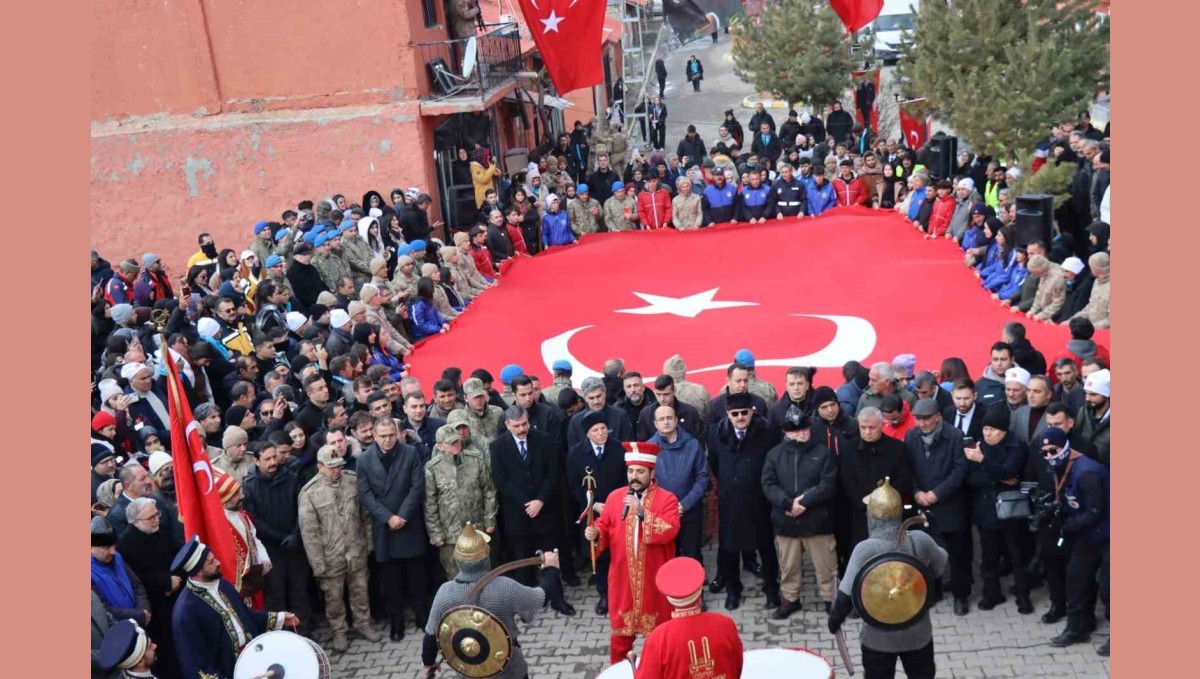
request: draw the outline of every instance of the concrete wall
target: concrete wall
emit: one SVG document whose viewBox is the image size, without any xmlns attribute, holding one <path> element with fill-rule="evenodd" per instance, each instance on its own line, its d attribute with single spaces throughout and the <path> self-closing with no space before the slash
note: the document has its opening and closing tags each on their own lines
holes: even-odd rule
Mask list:
<svg viewBox="0 0 1200 679">
<path fill-rule="evenodd" d="M 219 247 L 241 248 L 250 242 L 255 221 L 275 218 L 301 200 L 343 193 L 357 203 L 364 191 L 419 186 L 435 195 L 436 180 L 432 164 L 432 121 L 420 119 L 417 103 L 426 86 L 412 48 L 414 43 L 447 39 L 444 23 L 425 29 L 419 0 L 264 0 L 116 0 L 93 3 L 91 192 L 92 246 L 114 261 L 153 249 L 179 274 L 200 230 L 213 232 Z"/>
</svg>

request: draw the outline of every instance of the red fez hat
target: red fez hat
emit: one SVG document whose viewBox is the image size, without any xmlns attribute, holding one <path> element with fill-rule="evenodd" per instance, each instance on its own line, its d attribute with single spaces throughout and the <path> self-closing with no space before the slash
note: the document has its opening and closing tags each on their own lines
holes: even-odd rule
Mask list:
<svg viewBox="0 0 1200 679">
<path fill-rule="evenodd" d="M 656 458 L 660 450 L 660 446 L 651 443 L 629 442 L 625 442 L 621 444 L 626 452 L 624 456 L 626 467 L 638 465 L 654 468 L 656 463 Z"/>
<path fill-rule="evenodd" d="M 696 601 L 703 587 L 705 579 L 705 572 L 703 566 L 695 559 L 688 557 L 677 557 L 670 560 L 660 567 L 656 575 L 655 582 L 657 588 L 668 600 L 673 606 L 680 607 L 688 606 Z"/>
</svg>

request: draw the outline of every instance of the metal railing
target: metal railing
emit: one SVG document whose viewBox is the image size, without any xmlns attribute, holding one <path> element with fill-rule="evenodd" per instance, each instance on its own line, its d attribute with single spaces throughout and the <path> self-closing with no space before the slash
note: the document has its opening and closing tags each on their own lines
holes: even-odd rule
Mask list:
<svg viewBox="0 0 1200 679">
<path fill-rule="evenodd" d="M 522 67 L 519 27 L 516 23 L 487 25 L 488 32 L 477 37 L 416 44 L 415 49 L 418 60 L 425 65 L 424 76 L 427 80 L 426 99 L 438 100 L 456 96 L 482 96 L 489 91 L 513 80 Z M 475 40 L 474 64 L 464 77 L 464 66 L 469 54 L 468 43 Z"/>
</svg>

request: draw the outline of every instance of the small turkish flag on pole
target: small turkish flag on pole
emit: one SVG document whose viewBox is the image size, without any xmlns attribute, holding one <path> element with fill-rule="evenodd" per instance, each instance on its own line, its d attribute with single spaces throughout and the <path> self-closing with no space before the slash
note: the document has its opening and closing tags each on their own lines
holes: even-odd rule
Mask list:
<svg viewBox="0 0 1200 679">
<path fill-rule="evenodd" d="M 519 4 L 529 30 L 556 89 L 561 94 L 600 83 L 604 79 L 601 52 L 606 0 L 519 0 Z"/>
<path fill-rule="evenodd" d="M 901 102 L 899 106 L 899 113 L 900 125 L 904 136 L 905 146 L 914 150 L 920 149 L 925 143 L 928 137 L 928 119 L 918 113 L 914 113 L 908 109 L 909 105 L 924 102 L 924 99 L 915 99 Z"/>
<path fill-rule="evenodd" d="M 172 452 L 179 516 L 184 525 L 185 539 L 189 540 L 194 536 L 210 548 L 220 562 L 223 577 L 232 583 L 238 582 L 236 570 L 236 555 L 228 520 L 215 488 L 214 474 L 198 424 L 194 420 L 175 362 L 178 355 L 164 347 Z"/>
<path fill-rule="evenodd" d="M 878 17 L 883 7 L 883 0 L 830 0 L 830 4 L 845 26 L 848 32 L 853 33 L 859 30 Z"/>
</svg>

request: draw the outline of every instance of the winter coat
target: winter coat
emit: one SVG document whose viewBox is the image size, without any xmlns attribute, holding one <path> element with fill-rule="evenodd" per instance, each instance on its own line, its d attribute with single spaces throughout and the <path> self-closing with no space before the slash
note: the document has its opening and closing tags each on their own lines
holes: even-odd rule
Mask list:
<svg viewBox="0 0 1200 679">
<path fill-rule="evenodd" d="M 311 264 L 303 264 L 295 259 L 287 271 L 287 278 L 293 290 L 293 306 L 297 301 L 301 307 L 297 311 L 305 312 L 315 303 L 319 294 L 327 289 L 318 270 Z"/>
<path fill-rule="evenodd" d="M 763 469 L 767 452 L 778 444 L 781 433 L 771 425 L 762 414 L 754 413 L 744 438 L 738 440 L 731 422 L 726 418 L 708 431 L 708 451 L 711 469 L 718 481 L 719 543 L 723 551 L 742 551 L 772 548 L 771 508 L 762 488 Z"/>
<path fill-rule="evenodd" d="M 1098 422 L 1091 415 L 1090 407 L 1085 404 L 1075 415 L 1076 424 L 1071 433 L 1073 437 L 1078 436 L 1083 438 L 1095 448 L 1096 454 L 1096 459 L 1107 467 L 1110 467 L 1110 429 L 1111 411 L 1106 412 Z"/>
<path fill-rule="evenodd" d="M 284 546 L 289 551 L 295 552 L 301 550 L 298 517 L 298 497 L 302 485 L 298 474 L 291 468 L 281 465 L 273 477 L 268 477 L 256 470 L 247 474 L 243 481 L 245 500 L 244 508 L 253 520 L 259 537 L 274 558 Z"/>
<path fill-rule="evenodd" d="M 1008 279 L 996 292 L 1001 300 L 1013 300 L 1019 298 L 1023 286 L 1028 276 L 1028 271 L 1025 265 L 1020 263 L 1014 263 L 1009 272 Z"/>
<path fill-rule="evenodd" d="M 342 236 L 342 252 L 341 257 L 355 283 L 356 289 L 368 282 L 373 273 L 370 269 L 370 262 L 375 256 L 366 240 L 354 231 L 350 231 Z"/>
<path fill-rule="evenodd" d="M 947 195 L 947 196 L 935 198 L 930 217 L 929 226 L 929 232 L 936 237 L 943 237 L 948 231 L 956 210 L 956 204 L 953 195 Z"/>
<path fill-rule="evenodd" d="M 1072 280 L 1067 282 L 1067 288 L 1066 297 L 1063 305 L 1051 319 L 1055 323 L 1062 323 L 1067 321 L 1085 308 L 1090 298 L 1091 291 L 1094 283 L 1094 278 L 1086 267 Z"/>
<path fill-rule="evenodd" d="M 655 192 L 643 191 L 638 194 L 636 200 L 639 220 L 643 229 L 661 229 L 671 225 L 672 217 L 671 196 L 667 190 L 661 188 Z"/>
<path fill-rule="evenodd" d="M 599 232 L 603 219 L 600 202 L 589 196 L 586 203 L 579 197 L 567 201 L 567 211 L 571 230 L 577 238 L 585 234 L 591 234 Z"/>
<path fill-rule="evenodd" d="M 486 194 L 487 190 L 493 188 L 495 178 L 501 176 L 502 173 L 498 166 L 494 165 L 485 169 L 480 163 L 472 161 L 470 165 L 470 170 L 474 189 L 475 205 L 477 208 L 483 205 L 486 199 Z"/>
<path fill-rule="evenodd" d="M 1010 283 L 1012 274 L 1016 267 L 1016 249 L 1011 249 L 1006 258 L 997 253 L 997 258 L 990 267 L 985 267 L 987 273 L 981 272 L 981 285 L 990 291 L 996 292 Z"/>
<path fill-rule="evenodd" d="M 963 453 L 963 434 L 950 424 L 942 421 L 932 446 L 927 453 L 920 428 L 911 429 L 905 436 L 904 445 L 913 474 L 915 491 L 932 491 L 937 497 L 937 503 L 925 509 L 932 527 L 938 531 L 958 531 L 969 527 L 964 483 L 967 470 L 967 461 Z"/>
<path fill-rule="evenodd" d="M 681 505 L 681 521 L 698 521 L 703 517 L 704 499 L 709 485 L 709 465 L 701 440 L 695 437 L 687 430 L 680 427 L 675 442 L 668 442 L 657 432 L 646 440 L 661 447 L 656 464 L 655 479 L 658 484 L 671 492 L 678 498 Z"/>
<path fill-rule="evenodd" d="M 776 535 L 787 537 L 805 537 L 833 534 L 833 500 L 837 491 L 836 459 L 828 448 L 811 440 L 803 443 L 785 439 L 767 453 L 761 479 L 764 494 L 771 506 L 771 519 Z M 802 496 L 801 503 L 806 509 L 800 516 L 792 517 L 785 515 L 792 510 L 793 500 Z"/>
<path fill-rule="evenodd" d="M 637 200 L 627 194 L 624 198 L 612 197 L 604 202 L 603 211 L 604 223 L 609 231 L 627 231 L 639 229 L 637 218 Z"/>
<path fill-rule="evenodd" d="M 434 304 L 424 299 L 419 299 L 412 304 L 410 316 L 412 321 L 414 341 L 440 333 L 443 325 L 447 322 L 445 318 L 439 314 Z"/>
<path fill-rule="evenodd" d="M 556 212 L 547 211 L 542 217 L 541 236 L 543 247 L 547 247 L 573 244 L 576 240 L 572 230 L 567 210 L 560 209 Z"/>
<path fill-rule="evenodd" d="M 672 201 L 672 223 L 676 229 L 682 230 L 697 229 L 703 224 L 703 218 L 702 199 L 698 194 L 692 193 L 687 195 L 678 195 Z"/>
<path fill-rule="evenodd" d="M 1031 311 L 1034 319 L 1039 320 L 1050 320 L 1066 301 L 1066 283 L 1062 267 L 1058 264 L 1051 262 L 1049 266 L 1049 270 L 1041 275 Z"/>
<path fill-rule="evenodd" d="M 837 206 L 837 194 L 831 183 L 827 182 L 819 186 L 815 182 L 807 188 L 807 198 L 808 214 L 814 216 L 818 216 L 827 210 Z"/>
<path fill-rule="evenodd" d="M 700 165 L 708 152 L 703 140 L 697 135 L 694 139 L 690 139 L 687 134 L 680 141 L 677 146 L 677 151 L 681 164 L 685 169 L 695 166 Z M 688 159 L 686 163 L 682 162 L 685 156 Z"/>
<path fill-rule="evenodd" d="M 299 496 L 299 525 L 309 564 L 315 578 L 335 577 L 365 569 L 371 542 L 371 517 L 358 501 L 357 473 L 344 470 L 338 482 L 333 482 L 323 474 L 318 474 L 303 487 Z"/>
<path fill-rule="evenodd" d="M 1086 318 L 1092 322 L 1094 327 L 1098 329 L 1109 328 L 1110 324 L 1109 307 L 1110 301 L 1110 273 L 1094 280 L 1087 304 L 1072 317 L 1081 317 Z"/>
<path fill-rule="evenodd" d="M 861 205 L 866 205 L 869 197 L 866 187 L 861 180 L 856 177 L 848 181 L 840 177 L 836 177 L 830 183 L 834 189 L 838 206 Z"/>
<path fill-rule="evenodd" d="M 1006 525 L 997 516 L 997 496 L 1001 491 L 1019 489 L 1019 483 L 1004 484 L 1005 480 L 1018 481 L 1025 467 L 1027 448 L 1011 430 L 998 446 L 991 446 L 985 441 L 978 441 L 984 456 L 983 462 L 966 461 L 967 473 L 966 482 L 971 494 L 971 502 L 974 525 L 981 529 L 997 530 Z"/>
<path fill-rule="evenodd" d="M 451 544 L 457 539 L 467 521 L 483 529 L 494 529 L 497 525 L 498 500 L 487 455 L 477 451 L 465 449 L 456 456 L 438 450 L 424 467 L 426 527 L 431 545 L 441 542 Z"/>
<path fill-rule="evenodd" d="M 375 327 L 387 349 L 394 355 L 399 356 L 411 350 L 412 346 L 408 339 L 393 326 L 387 317 L 382 305 L 368 306 L 366 313 L 366 321 Z"/>
<path fill-rule="evenodd" d="M 371 517 L 371 532 L 376 560 L 380 562 L 421 556 L 426 552 L 428 545 L 423 512 L 425 475 L 423 469 L 424 463 L 417 448 L 398 442 L 390 454 L 396 457 L 389 468 L 385 467 L 378 444 L 373 444 L 364 450 L 356 460 L 358 501 Z M 390 516 L 399 516 L 407 521 L 399 530 L 391 530 L 387 524 Z"/>
</svg>

